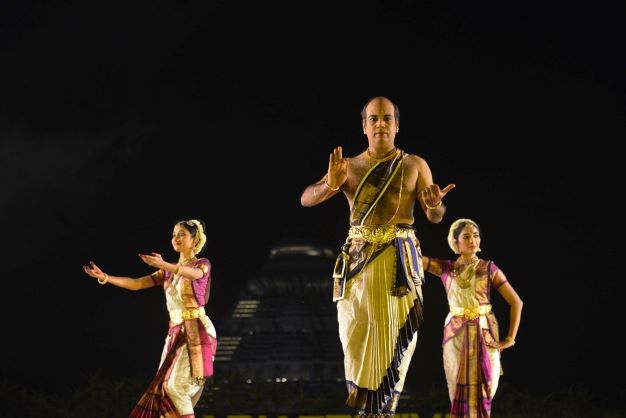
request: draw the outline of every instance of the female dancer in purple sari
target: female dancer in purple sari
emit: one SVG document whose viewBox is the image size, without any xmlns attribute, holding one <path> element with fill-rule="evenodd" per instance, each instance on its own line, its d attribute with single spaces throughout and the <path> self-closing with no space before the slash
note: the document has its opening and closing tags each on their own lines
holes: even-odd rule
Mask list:
<svg viewBox="0 0 626 418">
<path fill-rule="evenodd" d="M 443 361 L 451 405 L 451 418 L 486 418 L 490 416 L 492 400 L 495 394 L 502 371 L 500 363 L 500 352 L 514 345 L 520 322 L 523 303 L 501 270 L 491 261 L 479 259 L 476 254 L 480 249 L 481 238 L 478 225 L 470 219 L 457 219 L 450 228 L 448 242 L 452 250 L 460 256 L 455 260 L 445 260 L 422 256 L 425 270 L 440 277 L 446 292 L 450 311 L 445 320 L 443 336 Z M 506 338 L 500 341 L 496 317 L 491 310 L 490 297 L 490 289 L 496 289 L 510 306 L 509 328 Z"/>
<path fill-rule="evenodd" d="M 143 262 L 157 269 L 152 274 L 137 278 L 113 276 L 105 273 L 92 261 L 89 266 L 83 266 L 85 272 L 103 285 L 110 283 L 116 286 L 130 290 L 140 290 L 159 285 L 163 286 L 170 318 L 169 327 L 158 370 L 152 382 L 130 414 L 130 418 L 187 418 L 194 417 L 193 408 L 201 396 L 205 379 L 213 374 L 213 362 L 217 344 L 215 327 L 205 313 L 204 306 L 209 298 L 211 266 L 208 258 L 196 258 L 206 242 L 203 223 L 198 220 L 179 221 L 174 227 L 171 241 L 174 250 L 180 254 L 177 264 L 167 262 L 157 253 L 139 255 Z"/>
</svg>

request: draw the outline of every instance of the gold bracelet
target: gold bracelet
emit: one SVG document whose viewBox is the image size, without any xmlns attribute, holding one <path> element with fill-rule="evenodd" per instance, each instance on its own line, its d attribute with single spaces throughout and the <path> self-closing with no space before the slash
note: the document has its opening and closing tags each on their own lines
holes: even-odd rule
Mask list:
<svg viewBox="0 0 626 418">
<path fill-rule="evenodd" d="M 324 180 L 324 184 L 332 191 L 336 191 L 339 190 L 340 186 L 336 187 L 337 188 L 333 188 L 328 184 L 327 180 Z"/>
<path fill-rule="evenodd" d="M 508 335 L 505 339 L 505 341 L 509 341 L 513 344 L 515 344 L 515 339 L 513 337 L 509 336 Z"/>
<path fill-rule="evenodd" d="M 182 266 L 178 265 L 177 266 L 177 267 L 174 273 L 174 275 L 179 275 L 180 271 L 180 267 Z"/>
<path fill-rule="evenodd" d="M 108 274 L 104 273 L 104 278 L 102 279 L 99 278 L 97 279 L 99 284 L 104 285 L 108 282 L 109 278 Z"/>
<path fill-rule="evenodd" d="M 429 206 L 424 200 L 424 203 L 427 209 L 430 210 L 435 210 L 439 208 L 442 204 L 442 200 L 441 200 L 434 206 Z"/>
</svg>

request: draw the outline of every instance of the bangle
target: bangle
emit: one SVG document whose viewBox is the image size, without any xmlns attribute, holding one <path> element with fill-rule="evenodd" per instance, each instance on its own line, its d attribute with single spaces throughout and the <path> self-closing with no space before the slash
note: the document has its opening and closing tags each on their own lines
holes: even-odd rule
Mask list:
<svg viewBox="0 0 626 418">
<path fill-rule="evenodd" d="M 179 275 L 180 273 L 180 265 L 177 265 L 176 269 L 174 273 L 174 275 Z"/>
<path fill-rule="evenodd" d="M 437 204 L 433 206 L 429 206 L 425 201 L 424 203 L 425 205 L 428 210 L 435 210 L 439 208 L 442 204 L 442 200 L 440 200 Z"/>
<path fill-rule="evenodd" d="M 324 180 L 324 184 L 332 191 L 336 191 L 339 190 L 340 186 L 339 186 L 335 188 L 331 187 L 327 181 L 328 180 Z"/>
<path fill-rule="evenodd" d="M 104 278 L 102 279 L 99 278 L 97 279 L 99 284 L 104 285 L 108 282 L 109 278 L 108 274 L 104 273 Z"/>
<path fill-rule="evenodd" d="M 513 344 L 515 344 L 515 339 L 513 337 L 509 336 L 508 335 L 505 339 L 505 341 L 509 341 Z"/>
</svg>

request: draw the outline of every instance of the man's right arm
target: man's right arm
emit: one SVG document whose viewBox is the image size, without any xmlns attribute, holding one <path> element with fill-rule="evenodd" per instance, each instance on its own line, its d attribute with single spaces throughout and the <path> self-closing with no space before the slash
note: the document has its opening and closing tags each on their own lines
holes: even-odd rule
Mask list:
<svg viewBox="0 0 626 418">
<path fill-rule="evenodd" d="M 308 186 L 304 191 L 301 197 L 301 206 L 308 207 L 314 206 L 328 199 L 336 194 L 347 179 L 349 162 L 347 158 L 343 158 L 342 151 L 342 147 L 335 147 L 329 157 L 329 161 L 327 173 L 322 179 L 315 183 Z"/>
<path fill-rule="evenodd" d="M 306 187 L 301 197 L 301 202 L 302 206 L 307 207 L 311 207 L 316 205 L 328 199 L 336 194 L 340 189 L 339 187 L 335 189 L 331 189 L 326 180 L 326 175 L 321 180 Z"/>
</svg>

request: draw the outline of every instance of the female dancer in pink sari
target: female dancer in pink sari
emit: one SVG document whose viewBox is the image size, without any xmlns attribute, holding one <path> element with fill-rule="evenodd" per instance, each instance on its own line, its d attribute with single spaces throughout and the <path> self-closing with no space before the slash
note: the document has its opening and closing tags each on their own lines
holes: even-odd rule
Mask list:
<svg viewBox="0 0 626 418">
<path fill-rule="evenodd" d="M 425 270 L 440 277 L 446 291 L 450 311 L 445 320 L 443 336 L 443 361 L 451 405 L 451 418 L 486 418 L 490 416 L 492 400 L 495 394 L 501 373 L 500 352 L 514 345 L 520 322 L 523 302 L 510 284 L 502 271 L 491 261 L 479 259 L 476 254 L 480 249 L 481 238 L 478 225 L 470 219 L 459 219 L 451 225 L 448 237 L 448 242 L 452 250 L 460 256 L 455 260 L 444 260 L 423 256 Z M 500 340 L 496 318 L 491 310 L 490 297 L 490 289 L 496 289 L 510 306 L 510 317 L 508 333 L 506 339 Z"/>
<path fill-rule="evenodd" d="M 213 374 L 213 362 L 217 344 L 215 327 L 205 313 L 204 306 L 209 298 L 211 266 L 208 259 L 196 257 L 206 242 L 203 223 L 197 219 L 175 223 L 171 241 L 174 250 L 180 254 L 177 263 L 165 262 L 158 253 L 139 254 L 143 262 L 157 269 L 153 274 L 137 278 L 113 276 L 105 273 L 92 261 L 89 266 L 83 266 L 85 272 L 103 285 L 110 283 L 116 286 L 130 290 L 140 290 L 159 285 L 163 285 L 170 318 L 168 334 L 166 338 L 159 367 L 155 377 L 131 413 L 130 418 L 187 418 L 194 417 L 193 408 L 202 394 L 205 379 Z"/>
</svg>

